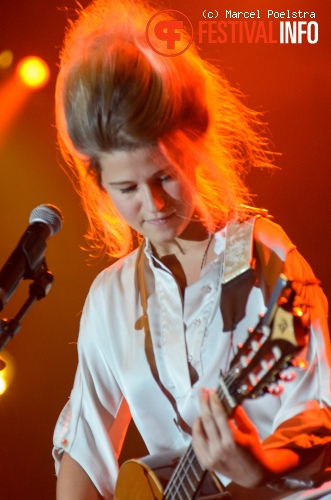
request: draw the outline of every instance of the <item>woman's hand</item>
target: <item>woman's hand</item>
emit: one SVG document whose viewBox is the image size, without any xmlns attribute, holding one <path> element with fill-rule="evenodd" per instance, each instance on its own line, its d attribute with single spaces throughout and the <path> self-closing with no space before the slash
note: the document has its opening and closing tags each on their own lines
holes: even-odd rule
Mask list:
<svg viewBox="0 0 331 500">
<path fill-rule="evenodd" d="M 294 465 L 296 461 L 290 450 L 278 450 L 271 455 L 264 452 L 256 429 L 242 408 L 237 407 L 229 419 L 215 391 L 202 390 L 200 399 L 201 415 L 195 422 L 193 428 L 193 447 L 201 465 L 205 468 L 222 474 L 241 486 L 248 488 L 255 488 L 271 480 L 279 473 Z M 289 459 L 288 464 L 280 461 Z"/>
</svg>

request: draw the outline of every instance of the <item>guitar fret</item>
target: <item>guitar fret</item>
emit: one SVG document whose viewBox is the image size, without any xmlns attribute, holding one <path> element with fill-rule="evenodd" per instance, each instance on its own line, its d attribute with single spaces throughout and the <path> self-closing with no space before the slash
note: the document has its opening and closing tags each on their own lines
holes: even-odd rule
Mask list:
<svg viewBox="0 0 331 500">
<path fill-rule="evenodd" d="M 189 474 L 187 477 L 187 479 L 189 483 L 190 488 L 194 490 L 195 485 L 190 476 Z"/>
<path fill-rule="evenodd" d="M 192 470 L 197 480 L 200 480 L 201 478 L 201 477 L 195 467 L 192 467 Z"/>
<path fill-rule="evenodd" d="M 186 472 L 185 478 L 183 479 L 182 484 L 184 491 L 187 495 L 189 495 L 188 487 L 189 488 L 192 490 L 192 489 L 194 486 L 194 485 L 191 480 L 189 473 L 189 469 L 184 470 L 184 472 Z M 191 496 L 187 496 L 189 497 L 187 498 L 191 498 Z M 194 490 L 193 491 L 194 493 Z"/>
<path fill-rule="evenodd" d="M 189 493 L 185 487 L 186 486 L 182 483 L 181 485 L 177 485 L 177 487 L 174 487 L 170 490 L 165 492 L 164 497 L 164 499 L 172 500 L 175 498 L 179 500 L 192 500 L 193 496 Z"/>
<path fill-rule="evenodd" d="M 202 474 L 204 472 L 199 463 L 195 455 L 196 454 L 191 454 L 190 463 L 190 469 L 193 473 L 196 479 L 196 480 L 200 482 Z"/>
<path fill-rule="evenodd" d="M 189 484 L 189 486 L 191 489 L 193 493 L 194 493 L 198 485 L 196 479 L 194 482 L 194 477 L 192 477 L 191 471 L 192 473 L 192 469 L 190 466 L 186 471 L 186 478 L 185 478 Z"/>
<path fill-rule="evenodd" d="M 178 495 L 179 500 L 185 500 L 185 498 L 183 498 L 179 490 L 176 492 L 176 497 Z"/>
<path fill-rule="evenodd" d="M 191 493 L 187 488 L 185 484 L 185 482 L 183 482 L 182 487 L 183 485 L 184 492 L 187 496 L 188 499 L 191 499 Z"/>
<path fill-rule="evenodd" d="M 180 460 L 170 482 L 166 488 L 164 494 L 165 499 L 172 500 L 175 498 L 179 500 L 192 500 L 194 497 L 205 472 L 199 463 L 191 444 L 184 455 Z"/>
</svg>

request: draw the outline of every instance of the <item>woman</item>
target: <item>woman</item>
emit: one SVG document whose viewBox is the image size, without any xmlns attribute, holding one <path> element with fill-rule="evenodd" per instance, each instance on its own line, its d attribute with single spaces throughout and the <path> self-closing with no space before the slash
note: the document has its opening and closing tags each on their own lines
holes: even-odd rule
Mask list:
<svg viewBox="0 0 331 500">
<path fill-rule="evenodd" d="M 202 468 L 215 472 L 224 484 L 231 482 L 249 489 L 281 482 L 320 471 L 327 465 L 330 436 L 330 372 L 325 300 L 310 269 L 283 231 L 259 212 L 248 208 L 251 198 L 241 178 L 250 167 L 269 167 L 272 160 L 258 115 L 247 108 L 218 71 L 200 58 L 193 45 L 178 57 L 162 57 L 154 50 L 159 40 L 146 41 L 146 25 L 156 11 L 140 2 L 95 0 L 70 27 L 63 47 L 56 97 L 57 124 L 61 149 L 79 183 L 82 201 L 90 222 L 89 239 L 98 250 L 120 259 L 96 278 L 85 304 L 78 343 L 79 363 L 71 398 L 61 414 L 54 435 L 54 454 L 58 476 L 57 499 L 113 498 L 118 471 L 117 459 L 131 415 L 151 454 L 178 450 L 192 443 Z M 291 276 L 297 294 L 295 305 L 299 305 L 309 326 L 309 343 L 301 354 L 309 366 L 276 397 L 267 395 L 255 401 L 246 400 L 229 417 L 215 392 L 220 371 L 227 373 L 238 343 L 246 341 L 248 327 L 255 327 L 281 272 Z M 187 37 L 183 35 L 180 42 L 185 45 Z M 169 19 L 160 13 L 158 19 Z"/>
</svg>

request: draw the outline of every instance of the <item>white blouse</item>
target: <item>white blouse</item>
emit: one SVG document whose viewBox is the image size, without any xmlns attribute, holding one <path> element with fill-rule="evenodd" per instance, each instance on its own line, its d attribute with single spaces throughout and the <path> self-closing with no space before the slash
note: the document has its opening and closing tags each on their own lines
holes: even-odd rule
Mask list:
<svg viewBox="0 0 331 500">
<path fill-rule="evenodd" d="M 118 471 L 117 459 L 131 415 L 150 453 L 155 454 L 184 447 L 190 443 L 189 430 L 199 413 L 198 392 L 200 387 L 217 388 L 220 370 L 226 372 L 237 345 L 245 340 L 248 328 L 255 327 L 265 306 L 261 288 L 253 287 L 249 295 L 245 315 L 233 332 L 224 332 L 220 304 L 226 228 L 215 235 L 215 251 L 217 258 L 202 269 L 200 279 L 185 289 L 184 300 L 176 281 L 170 271 L 152 255 L 148 241 L 141 252 L 137 250 L 100 273 L 93 283 L 83 310 L 78 343 L 79 362 L 72 392 L 69 401 L 61 413 L 54 432 L 54 456 L 58 472 L 62 451 L 69 453 L 85 470 L 106 500 L 112 498 Z M 298 371 L 295 381 L 286 384 L 284 392 L 278 397 L 266 395 L 253 401 L 247 400 L 242 404 L 257 428 L 263 441 L 283 422 L 305 410 L 320 413 L 320 409 L 331 405 L 327 331 L 324 298 L 315 285 L 309 299 L 315 302 L 309 346 L 304 353 L 309 365 L 308 369 Z M 311 276 L 311 271 L 280 228 L 263 218 L 255 227 L 255 238 L 267 283 L 272 254 L 284 262 L 294 276 Z M 302 444 L 296 430 L 293 437 L 281 436 L 281 441 Z M 196 375 L 197 380 L 192 386 L 189 365 Z M 144 275 L 143 293 L 138 277 Z M 280 442 L 271 442 L 270 446 L 281 446 Z M 309 447 L 314 443 L 311 436 Z"/>
</svg>

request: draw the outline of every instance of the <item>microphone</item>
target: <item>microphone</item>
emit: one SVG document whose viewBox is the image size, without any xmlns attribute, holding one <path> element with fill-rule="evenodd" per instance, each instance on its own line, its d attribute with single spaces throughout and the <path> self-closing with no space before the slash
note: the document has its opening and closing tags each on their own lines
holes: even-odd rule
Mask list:
<svg viewBox="0 0 331 500">
<path fill-rule="evenodd" d="M 2 310 L 22 278 L 27 279 L 34 279 L 44 263 L 44 256 L 46 249 L 46 241 L 49 236 L 53 236 L 61 229 L 63 217 L 59 209 L 53 205 L 47 204 L 43 204 L 33 209 L 30 215 L 29 221 L 29 225 L 19 242 L 17 246 L 3 267 L 0 272 L 0 312 Z"/>
</svg>

